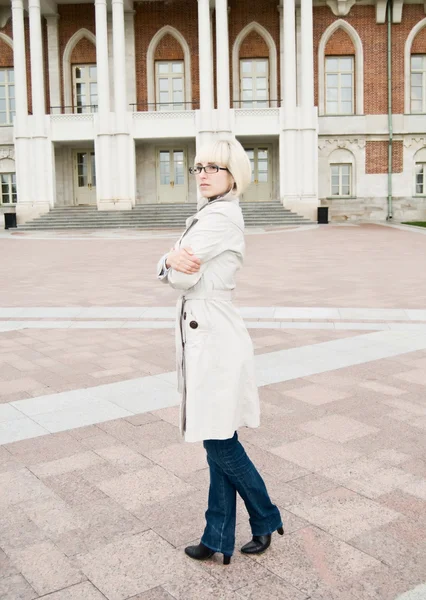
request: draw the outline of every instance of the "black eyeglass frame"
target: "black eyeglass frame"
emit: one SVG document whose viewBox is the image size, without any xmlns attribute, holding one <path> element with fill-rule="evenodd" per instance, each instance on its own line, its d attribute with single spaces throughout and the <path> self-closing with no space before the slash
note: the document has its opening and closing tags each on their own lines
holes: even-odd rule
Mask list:
<svg viewBox="0 0 426 600">
<path fill-rule="evenodd" d="M 229 171 L 228 168 L 220 167 L 217 165 L 208 165 L 204 166 L 199 165 L 192 167 L 189 168 L 189 173 L 192 175 L 199 174 L 204 170 L 206 174 L 211 174 L 218 173 L 219 170 L 222 170 Z M 207 173 L 206 168 L 215 168 L 216 170 L 211 173 Z"/>
</svg>

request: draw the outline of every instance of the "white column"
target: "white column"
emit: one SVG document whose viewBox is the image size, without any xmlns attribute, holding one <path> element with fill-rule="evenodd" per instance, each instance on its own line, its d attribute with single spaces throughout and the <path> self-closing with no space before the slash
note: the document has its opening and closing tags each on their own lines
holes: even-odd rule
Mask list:
<svg viewBox="0 0 426 600">
<path fill-rule="evenodd" d="M 298 157 L 299 138 L 298 134 L 299 124 L 299 116 L 297 108 L 296 83 L 296 45 L 295 22 L 295 0 L 283 0 L 283 11 L 282 9 L 284 54 L 282 95 L 283 103 L 281 110 L 280 159 L 280 196 L 283 204 L 290 208 L 292 204 L 298 197 L 298 171 L 300 167 Z"/>
<path fill-rule="evenodd" d="M 134 17 L 135 11 L 129 11 L 124 14 L 125 23 L 126 59 L 126 73 L 128 110 L 132 110 L 131 104 L 135 105 L 137 101 L 136 86 L 136 74 L 135 51 L 135 40 Z"/>
<path fill-rule="evenodd" d="M 318 204 L 318 125 L 317 110 L 314 106 L 314 81 L 313 28 L 313 7 L 312 0 L 301 0 L 301 89 L 300 94 L 301 116 L 301 129 L 300 160 L 303 164 L 303 174 L 300 174 L 300 193 L 304 210 L 304 214 L 312 219 L 316 219 L 316 208 Z"/>
<path fill-rule="evenodd" d="M 295 0 L 284 0 L 283 10 L 284 30 L 284 83 L 283 90 L 284 94 L 283 98 L 285 108 L 292 109 L 296 107 L 296 50 L 295 27 Z"/>
<path fill-rule="evenodd" d="M 313 62 L 314 58 L 313 53 L 313 13 L 312 0 L 301 0 L 301 74 L 302 78 L 301 85 L 301 106 L 305 109 L 311 110 L 314 104 L 314 73 Z"/>
<path fill-rule="evenodd" d="M 25 44 L 24 19 L 24 15 L 23 0 L 12 0 L 13 36 L 13 47 L 14 65 L 16 108 L 16 122 L 18 126 L 22 123 L 25 124 L 28 114 L 28 103 L 27 90 L 26 67 Z"/>
<path fill-rule="evenodd" d="M 230 101 L 229 44 L 228 17 L 228 0 L 216 0 L 216 70 L 217 92 L 217 102 L 219 117 L 218 130 L 222 132 L 229 132 L 230 128 L 229 117 Z"/>
<path fill-rule="evenodd" d="M 200 109 L 203 111 L 211 111 L 213 108 L 213 83 L 212 72 L 210 68 L 212 58 L 211 53 L 211 37 L 209 0 L 198 0 L 198 28 L 199 60 L 200 96 Z"/>
<path fill-rule="evenodd" d="M 48 61 L 49 81 L 49 87 L 50 105 L 53 109 L 51 114 L 58 114 L 61 112 L 60 108 L 61 104 L 60 87 L 60 72 L 59 51 L 58 26 L 59 14 L 54 15 L 48 15 L 45 17 L 47 24 Z"/>
<path fill-rule="evenodd" d="M 43 57 L 43 49 L 42 38 L 41 21 L 40 0 L 29 0 L 28 4 L 30 28 L 30 45 L 31 67 L 32 95 L 32 109 L 35 120 L 39 127 L 44 120 L 45 112 L 45 93 L 44 80 Z"/>
<path fill-rule="evenodd" d="M 95 0 L 96 39 L 97 82 L 98 90 L 98 111 L 102 116 L 110 112 L 109 81 L 108 49 L 107 26 L 107 9 L 106 0 Z"/>
<path fill-rule="evenodd" d="M 112 0 L 113 26 L 113 51 L 114 73 L 114 80 L 115 84 L 114 89 L 115 113 L 123 115 L 127 110 L 127 98 L 126 85 L 118 83 L 125 81 L 126 66 L 125 51 L 125 38 L 124 9 L 123 0 Z"/>
</svg>

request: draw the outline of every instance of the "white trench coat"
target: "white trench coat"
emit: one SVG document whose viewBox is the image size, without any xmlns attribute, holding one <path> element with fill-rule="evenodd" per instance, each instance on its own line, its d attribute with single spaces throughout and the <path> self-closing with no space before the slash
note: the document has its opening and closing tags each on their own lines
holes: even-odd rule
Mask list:
<svg viewBox="0 0 426 600">
<path fill-rule="evenodd" d="M 186 230 L 176 244 L 175 248 L 190 246 L 201 262 L 200 272 L 189 275 L 170 269 L 164 277 L 163 256 L 158 265 L 158 277 L 182 293 L 177 302 L 176 347 L 178 389 L 182 396 L 180 415 L 180 430 L 186 441 L 193 442 L 209 439 L 226 439 L 232 437 L 235 431 L 242 426 L 259 427 L 259 396 L 255 379 L 253 345 L 242 318 L 232 303 L 232 291 L 235 287 L 235 274 L 242 265 L 245 251 L 243 218 L 238 198 L 229 193 L 222 198 L 205 204 L 195 215 L 186 221 Z"/>
</svg>

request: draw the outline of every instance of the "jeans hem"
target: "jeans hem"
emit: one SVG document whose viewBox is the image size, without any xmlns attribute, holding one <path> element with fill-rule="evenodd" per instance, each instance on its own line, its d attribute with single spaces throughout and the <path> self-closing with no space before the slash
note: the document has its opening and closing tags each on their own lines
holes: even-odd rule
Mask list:
<svg viewBox="0 0 426 600">
<path fill-rule="evenodd" d="M 229 553 L 229 552 L 224 551 L 221 549 L 212 546 L 207 543 L 206 544 L 202 537 L 201 539 L 201 543 L 212 551 L 221 553 L 225 556 L 231 556 L 233 555 L 233 551 Z"/>
</svg>

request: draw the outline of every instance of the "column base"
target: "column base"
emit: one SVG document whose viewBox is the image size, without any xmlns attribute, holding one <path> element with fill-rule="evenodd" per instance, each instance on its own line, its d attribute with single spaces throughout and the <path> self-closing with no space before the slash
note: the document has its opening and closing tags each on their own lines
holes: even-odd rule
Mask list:
<svg viewBox="0 0 426 600">
<path fill-rule="evenodd" d="M 50 206 L 48 202 L 42 201 L 35 203 L 18 202 L 16 205 L 17 225 L 23 224 L 40 216 L 43 214 L 48 213 L 50 209 Z"/>
<path fill-rule="evenodd" d="M 313 196 L 309 197 L 290 197 L 284 198 L 283 203 L 284 207 L 316 223 L 317 221 L 317 209 L 319 205 L 318 197 Z"/>
</svg>

